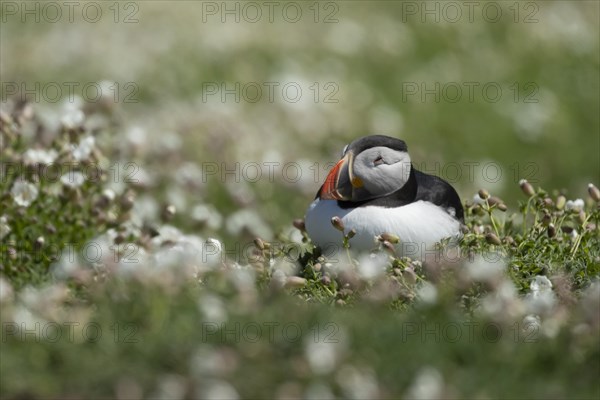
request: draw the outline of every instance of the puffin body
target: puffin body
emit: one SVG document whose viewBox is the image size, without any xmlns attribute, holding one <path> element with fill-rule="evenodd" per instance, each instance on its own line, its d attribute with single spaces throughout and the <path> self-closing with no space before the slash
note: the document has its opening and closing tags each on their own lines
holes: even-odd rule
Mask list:
<svg viewBox="0 0 600 400">
<path fill-rule="evenodd" d="M 460 198 L 452 186 L 441 178 L 418 171 L 412 165 L 405 142 L 399 139 L 381 135 L 371 135 L 356 140 L 344 148 L 341 160 L 333 167 L 306 213 L 305 224 L 307 232 L 313 242 L 325 252 L 342 247 L 342 234 L 331 224 L 331 219 L 336 216 L 342 219 L 345 235 L 354 228 L 356 235 L 349 240 L 350 248 L 359 251 L 369 251 L 377 246 L 375 237 L 384 233 L 394 234 L 400 238 L 400 242 L 396 247 L 400 254 L 418 259 L 423 258 L 424 252 L 433 250 L 435 244 L 445 238 L 451 238 L 460 236 L 460 225 L 463 220 L 463 210 Z"/>
</svg>

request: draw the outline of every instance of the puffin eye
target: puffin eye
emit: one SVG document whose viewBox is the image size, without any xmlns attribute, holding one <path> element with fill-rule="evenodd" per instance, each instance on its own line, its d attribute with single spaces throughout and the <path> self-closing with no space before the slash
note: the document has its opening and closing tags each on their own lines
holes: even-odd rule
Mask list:
<svg viewBox="0 0 600 400">
<path fill-rule="evenodd" d="M 373 162 L 374 166 L 376 166 L 380 165 L 384 163 L 384 161 L 381 155 L 379 155 Z"/>
</svg>

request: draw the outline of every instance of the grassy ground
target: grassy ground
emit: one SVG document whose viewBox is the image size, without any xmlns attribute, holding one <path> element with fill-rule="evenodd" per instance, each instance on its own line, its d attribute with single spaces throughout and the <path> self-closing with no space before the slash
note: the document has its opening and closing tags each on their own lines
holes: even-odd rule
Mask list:
<svg viewBox="0 0 600 400">
<path fill-rule="evenodd" d="M 55 21 L 52 6 L 2 1 L 0 33 L 0 318 L 1 322 L 0 391 L 1 398 L 423 398 L 598 398 L 600 365 L 600 211 L 598 202 L 600 127 L 600 5 L 596 1 L 492 2 L 474 6 L 472 18 L 462 2 L 281 2 L 271 22 L 264 4 L 260 21 L 248 21 L 248 13 L 221 15 L 223 2 L 142 1 L 99 4 L 103 15 L 95 22 L 77 6 L 71 19 L 66 5 Z M 380 242 L 376 257 L 346 252 L 321 256 L 302 233 L 299 221 L 339 152 L 349 141 L 372 132 L 404 138 L 416 167 L 449 180 L 465 202 L 465 235 L 457 247 L 442 246 L 423 261 L 400 258 Z M 296 22 L 279 12 L 288 4 L 301 6 L 302 18 Z M 302 88 L 302 99 L 293 102 L 281 89 L 287 84 Z M 461 7 L 460 17 L 453 22 L 452 3 Z M 25 4 L 41 9 L 23 14 Z M 267 85 L 278 85 L 271 100 Z M 263 89 L 255 102 L 255 87 Z"/>
</svg>

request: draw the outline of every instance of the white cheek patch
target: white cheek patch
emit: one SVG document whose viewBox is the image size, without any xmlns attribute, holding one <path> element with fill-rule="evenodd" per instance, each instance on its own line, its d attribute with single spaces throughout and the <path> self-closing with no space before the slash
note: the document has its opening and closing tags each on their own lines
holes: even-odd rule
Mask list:
<svg viewBox="0 0 600 400">
<path fill-rule="evenodd" d="M 388 174 L 368 174 L 368 176 L 365 180 L 363 177 L 363 182 L 365 187 L 370 193 L 381 196 L 392 193 L 396 190 L 397 186 L 395 182 L 389 180 Z"/>
<path fill-rule="evenodd" d="M 384 196 L 402 188 L 408 180 L 410 175 L 411 165 L 410 156 L 405 152 L 398 151 L 385 147 L 374 147 L 361 152 L 354 160 L 354 166 L 353 170 L 354 174 L 362 179 L 365 188 L 372 194 L 376 196 Z M 374 162 L 380 155 L 386 163 L 374 166 Z"/>
</svg>

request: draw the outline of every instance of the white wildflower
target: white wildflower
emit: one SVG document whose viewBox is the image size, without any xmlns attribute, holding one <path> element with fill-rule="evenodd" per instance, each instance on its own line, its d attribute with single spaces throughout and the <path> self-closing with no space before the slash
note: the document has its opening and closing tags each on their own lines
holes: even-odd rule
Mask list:
<svg viewBox="0 0 600 400">
<path fill-rule="evenodd" d="M 199 187 L 203 185 L 204 175 L 201 168 L 197 164 L 190 162 L 185 162 L 175 173 L 175 181 L 180 185 L 191 185 L 195 187 Z"/>
<path fill-rule="evenodd" d="M 228 318 L 228 314 L 225 305 L 219 296 L 214 295 L 210 294 L 206 294 L 198 300 L 197 306 L 203 317 L 203 321 L 207 323 L 221 324 L 226 322 Z"/>
<path fill-rule="evenodd" d="M 359 258 L 358 271 L 363 278 L 368 280 L 373 279 L 379 276 L 384 273 L 387 263 L 387 256 L 381 252 L 376 254 L 372 254 L 364 255 Z"/>
<path fill-rule="evenodd" d="M 141 187 L 149 187 L 154 185 L 155 180 L 151 174 L 147 172 L 144 168 L 136 164 L 135 166 L 135 170 L 131 171 L 125 168 L 123 170 L 124 174 L 121 179 L 123 179 L 127 182 L 134 184 Z"/>
<path fill-rule="evenodd" d="M 142 225 L 144 221 L 148 221 L 157 220 L 159 211 L 159 206 L 154 197 L 147 195 L 143 195 L 135 200 L 132 212 L 132 217 L 134 221 L 140 225 Z"/>
<path fill-rule="evenodd" d="M 34 184 L 21 180 L 17 180 L 14 184 L 11 190 L 11 193 L 14 200 L 18 205 L 23 207 L 27 207 L 37 199 L 38 195 L 38 188 Z"/>
<path fill-rule="evenodd" d="M 95 146 L 95 138 L 92 136 L 88 136 L 81 139 L 78 145 L 73 145 L 72 148 L 71 153 L 74 159 L 78 161 L 84 161 L 88 160 Z"/>
<path fill-rule="evenodd" d="M 525 302 L 529 312 L 533 314 L 547 314 L 553 309 L 556 302 L 556 297 L 552 290 L 552 283 L 546 276 L 536 276 L 530 284 L 530 293 L 525 297 Z"/>
<path fill-rule="evenodd" d="M 75 275 L 77 271 L 81 269 L 78 256 L 75 251 L 73 247 L 69 246 L 63 250 L 58 260 L 50 266 L 50 271 L 54 278 L 59 280 L 66 279 Z"/>
<path fill-rule="evenodd" d="M 151 249 L 160 249 L 164 243 L 175 243 L 182 239 L 183 235 L 180 230 L 173 226 L 169 225 L 163 225 L 158 228 L 159 235 L 151 239 Z"/>
<path fill-rule="evenodd" d="M 530 290 L 533 292 L 546 292 L 551 291 L 552 287 L 553 287 L 552 282 L 545 276 L 539 275 L 534 278 L 530 285 Z"/>
<path fill-rule="evenodd" d="M 114 259 L 118 260 L 117 269 L 118 274 L 126 277 L 134 274 L 139 271 L 144 267 L 148 265 L 149 256 L 144 248 L 133 243 L 122 243 L 116 247 L 111 245 L 110 249 L 114 255 Z M 104 261 L 101 266 L 106 264 Z"/>
<path fill-rule="evenodd" d="M 212 238 L 208 238 L 204 243 L 202 247 L 202 263 L 211 266 L 216 266 L 220 261 L 222 257 L 222 245 L 220 241 L 216 239 Z"/>
<path fill-rule="evenodd" d="M 561 326 L 563 322 L 558 318 L 547 318 L 542 324 L 541 328 L 541 332 L 545 337 L 552 338 L 556 337 L 560 331 Z M 537 335 L 538 332 L 537 329 L 532 329 L 528 331 L 530 334 Z"/>
<path fill-rule="evenodd" d="M 569 200 L 566 202 L 565 209 L 568 211 L 572 211 L 577 212 L 582 211 L 585 205 L 584 200 L 579 198 L 580 199 L 573 200 Z"/>
<path fill-rule="evenodd" d="M 178 231 L 170 226 L 167 231 L 164 225 L 161 229 L 161 235 L 157 236 L 152 241 L 155 250 L 152 254 L 152 263 L 157 270 L 167 270 L 178 273 L 182 276 L 195 277 L 215 267 L 221 259 L 221 243 L 215 239 L 209 239 L 205 241 L 199 237 L 192 235 L 183 235 Z M 164 235 L 168 235 L 172 238 L 170 239 Z"/>
<path fill-rule="evenodd" d="M 173 132 L 164 132 L 159 136 L 158 145 L 158 150 L 162 152 L 175 152 L 179 150 L 183 144 L 182 140 L 180 136 Z"/>
<path fill-rule="evenodd" d="M 12 301 L 14 294 L 14 292 L 11 284 L 5 279 L 1 276 L 0 277 L 0 304 Z"/>
<path fill-rule="evenodd" d="M 167 197 L 166 199 L 167 203 L 174 205 L 176 209 L 182 212 L 187 209 L 187 192 L 183 190 L 179 187 L 175 185 L 171 185 L 168 189 L 167 193 Z"/>
<path fill-rule="evenodd" d="M 309 363 L 311 369 L 314 373 L 319 375 L 326 374 L 334 370 L 337 360 L 337 353 L 335 343 L 329 343 L 309 340 L 305 347 L 305 356 Z"/>
<path fill-rule="evenodd" d="M 520 327 L 524 330 L 533 329 L 538 329 L 541 325 L 541 320 L 539 316 L 534 314 L 529 314 L 524 317 L 522 321 L 522 326 Z"/>
<path fill-rule="evenodd" d="M 350 365 L 345 365 L 340 369 L 336 375 L 336 379 L 338 383 L 343 390 L 345 398 L 360 399 L 369 399 L 380 398 L 381 396 L 375 374 L 368 368 L 360 368 L 360 369 Z"/>
<path fill-rule="evenodd" d="M 81 172 L 77 171 L 70 170 L 70 171 L 61 176 L 60 180 L 62 184 L 70 188 L 77 188 L 81 186 L 85 181 L 85 176 Z"/>
<path fill-rule="evenodd" d="M 424 282 L 424 284 L 419 288 L 417 292 L 417 296 L 423 303 L 428 304 L 434 304 L 437 300 L 438 295 L 437 288 L 432 284 L 428 282 Z"/>
<path fill-rule="evenodd" d="M 115 199 L 116 195 L 114 191 L 112 189 L 108 188 L 104 190 L 103 189 L 102 195 L 108 202 L 112 202 Z"/>
<path fill-rule="evenodd" d="M 346 337 L 344 331 L 340 328 L 338 324 L 327 324 L 314 332 L 314 335 L 308 335 L 305 340 L 304 347 L 304 351 L 305 357 L 308 362 L 311 369 L 316 375 L 324 375 L 334 371 L 338 363 L 341 359 L 346 347 Z"/>
<path fill-rule="evenodd" d="M 280 269 L 276 269 L 272 274 L 271 279 L 271 285 L 272 285 L 277 288 L 283 288 L 285 284 L 287 278 L 285 273 Z"/>
<path fill-rule="evenodd" d="M 91 240 L 84 245 L 85 250 L 81 252 L 81 262 L 87 266 L 98 272 L 113 267 L 118 263 L 123 264 L 124 260 L 126 262 L 140 257 L 144 252 L 142 247 L 129 247 L 125 253 L 119 254 L 119 250 L 123 250 L 123 247 L 131 244 L 123 243 L 119 246 L 115 248 L 115 240 L 118 234 L 116 230 L 112 228 Z M 131 230 L 127 230 L 121 233 L 125 237 L 131 234 Z M 122 267 L 117 270 L 119 273 L 124 272 Z"/>
<path fill-rule="evenodd" d="M 116 92 L 115 88 L 118 88 L 118 84 L 113 81 L 107 80 L 103 80 L 98 82 L 97 86 L 100 92 L 101 100 L 104 104 L 110 104 L 111 102 L 115 102 L 115 97 Z"/>
<path fill-rule="evenodd" d="M 240 398 L 239 394 L 232 385 L 225 381 L 221 380 L 215 380 L 206 382 L 202 387 L 201 391 L 198 393 L 199 397 L 209 400 L 226 399 L 232 400 L 236 400 Z"/>
<path fill-rule="evenodd" d="M 443 389 L 444 387 L 444 383 L 443 378 L 439 371 L 431 367 L 424 367 L 418 374 L 415 380 L 409 389 L 406 398 L 415 399 L 435 399 L 444 397 Z"/>
<path fill-rule="evenodd" d="M 49 311 L 55 306 L 60 304 L 68 298 L 68 289 L 66 285 L 62 283 L 53 284 L 39 287 L 26 286 L 18 293 L 18 297 L 21 304 L 32 310 L 45 314 L 45 311 Z"/>
<path fill-rule="evenodd" d="M 235 263 L 233 267 L 237 269 L 231 269 L 231 278 L 233 282 L 237 288 L 240 292 L 253 292 L 256 290 L 255 286 L 256 278 L 254 270 L 250 267 L 242 267 Z"/>
<path fill-rule="evenodd" d="M 273 269 L 283 272 L 285 276 L 293 276 L 297 274 L 299 269 L 299 263 L 296 262 L 289 257 L 285 257 L 283 258 L 277 258 L 275 263 L 273 265 Z"/>
<path fill-rule="evenodd" d="M 226 228 L 229 234 L 235 236 L 239 236 L 243 231 L 247 231 L 254 235 L 265 239 L 270 240 L 273 235 L 273 233 L 270 228 L 255 211 L 247 209 L 242 209 L 232 214 L 226 221 Z"/>
<path fill-rule="evenodd" d="M 41 327 L 45 326 L 47 321 L 35 314 L 31 312 L 28 308 L 21 304 L 19 304 L 14 308 L 12 320 L 18 328 L 19 333 L 17 337 L 25 341 L 31 334 L 35 335 L 36 339 L 40 337 L 42 333 Z"/>
<path fill-rule="evenodd" d="M 146 131 L 142 127 L 138 126 L 132 126 L 127 132 L 125 136 L 126 137 L 126 141 L 129 147 L 135 152 L 139 151 L 143 148 L 148 144 L 148 139 Z"/>
<path fill-rule="evenodd" d="M 496 290 L 486 295 L 481 302 L 483 312 L 490 316 L 513 315 L 518 315 L 521 311 L 520 301 L 518 300 L 517 291 L 512 281 L 506 279 L 499 284 Z"/>
<path fill-rule="evenodd" d="M 478 282 L 495 282 L 501 278 L 506 268 L 506 260 L 498 254 L 494 253 L 487 253 L 482 256 L 478 256 L 471 262 L 466 265 L 464 271 L 468 279 Z"/>
<path fill-rule="evenodd" d="M 52 164 L 56 159 L 58 157 L 58 153 L 53 149 L 48 150 L 38 149 L 28 149 L 23 155 L 23 162 L 27 165 L 38 165 L 36 164 L 47 165 Z"/>
<path fill-rule="evenodd" d="M 155 252 L 151 253 L 152 259 L 152 263 L 157 270 L 168 270 L 173 271 L 177 268 L 182 268 L 187 266 L 185 259 L 186 255 L 185 250 L 182 245 L 178 243 L 168 245 L 158 248 Z"/>
<path fill-rule="evenodd" d="M 8 224 L 7 218 L 5 215 L 1 215 L 3 216 L 0 216 L 0 240 L 2 239 L 6 236 L 11 232 L 11 228 Z"/>
<path fill-rule="evenodd" d="M 208 229 L 216 230 L 220 228 L 222 224 L 222 217 L 220 213 L 211 205 L 203 204 L 199 204 L 194 207 L 191 212 L 191 218 L 198 223 L 205 224 Z"/>
<path fill-rule="evenodd" d="M 68 129 L 74 129 L 79 127 L 83 125 L 85 119 L 85 115 L 82 110 L 74 108 L 73 109 L 67 110 L 65 114 L 61 118 L 61 122 L 64 127 Z"/>
<path fill-rule="evenodd" d="M 81 110 L 85 105 L 85 100 L 79 95 L 74 95 L 74 96 L 67 98 L 62 102 L 61 106 L 62 110 L 65 114 L 71 112 L 78 110 Z"/>
</svg>

